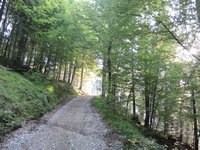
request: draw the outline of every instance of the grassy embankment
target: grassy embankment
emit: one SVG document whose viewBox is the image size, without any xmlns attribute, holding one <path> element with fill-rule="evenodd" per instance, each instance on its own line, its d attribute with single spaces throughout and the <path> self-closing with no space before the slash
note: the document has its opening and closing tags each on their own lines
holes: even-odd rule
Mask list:
<svg viewBox="0 0 200 150">
<path fill-rule="evenodd" d="M 0 65 L 0 137 L 13 130 L 14 129 L 19 127 L 26 122 L 32 119 L 40 118 L 44 113 L 49 111 L 53 109 L 57 104 L 61 102 L 65 99 L 78 94 L 72 87 L 61 82 L 48 80 L 40 74 L 36 73 L 31 73 L 23 75 L 23 76 L 17 73 L 10 71 L 8 71 Z"/>
<path fill-rule="evenodd" d="M 95 97 L 93 100 L 93 104 L 98 110 L 102 115 L 105 120 L 106 120 L 107 124 L 111 126 L 113 130 L 122 135 L 126 138 L 123 139 L 124 146 L 124 149 L 139 150 L 162 150 L 165 148 L 160 145 L 157 144 L 153 139 L 147 138 L 144 136 L 138 128 L 126 120 L 122 118 L 122 117 L 115 113 L 110 109 L 106 108 L 105 105 L 99 97 Z"/>
</svg>

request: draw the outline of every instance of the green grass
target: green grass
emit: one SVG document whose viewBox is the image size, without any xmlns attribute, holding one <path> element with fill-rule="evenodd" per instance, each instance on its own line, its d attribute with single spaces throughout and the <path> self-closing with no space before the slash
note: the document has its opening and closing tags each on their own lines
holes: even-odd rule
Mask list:
<svg viewBox="0 0 200 150">
<path fill-rule="evenodd" d="M 160 150 L 164 149 L 163 147 L 159 145 L 153 140 L 149 138 L 147 138 L 140 132 L 138 128 L 130 123 L 126 120 L 124 119 L 116 113 L 115 112 L 104 104 L 100 97 L 95 97 L 93 100 L 93 104 L 98 110 L 102 115 L 106 121 L 108 125 L 110 125 L 115 132 L 117 132 L 125 137 L 123 142 L 124 144 L 124 149 L 139 150 Z"/>
<path fill-rule="evenodd" d="M 29 120 L 33 119 L 38 118 L 44 114 L 44 113 L 49 111 L 53 109 L 58 103 L 72 95 L 76 95 L 76 91 L 72 87 L 61 82 L 55 81 L 46 80 L 44 76 L 38 73 L 28 73 L 23 76 L 18 74 L 14 72 L 8 71 L 2 67 L 0 67 L 0 136 L 1 136 L 20 126 Z"/>
</svg>

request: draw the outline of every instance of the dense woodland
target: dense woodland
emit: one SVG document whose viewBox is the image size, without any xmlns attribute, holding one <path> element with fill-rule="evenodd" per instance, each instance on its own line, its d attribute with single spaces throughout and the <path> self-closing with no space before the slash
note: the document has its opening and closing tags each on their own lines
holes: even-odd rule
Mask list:
<svg viewBox="0 0 200 150">
<path fill-rule="evenodd" d="M 87 0 L 83 1 L 73 0 L 0 0 L 0 63 L 17 71 L 26 71 L 30 70 L 40 72 L 52 78 L 65 81 L 70 84 L 73 84 L 75 77 L 80 77 L 80 82 L 79 87 L 81 90 L 84 76 L 87 69 L 94 70 L 100 76 L 102 76 L 102 99 L 108 107 L 136 123 L 144 126 L 145 128 L 157 131 L 169 137 L 174 136 L 180 145 L 186 144 L 196 150 L 198 150 L 198 142 L 200 126 L 199 124 L 200 106 L 200 71 L 199 67 L 200 63 L 199 49 L 200 7 L 200 0 L 154 0 L 150 1 L 146 0 Z"/>
</svg>

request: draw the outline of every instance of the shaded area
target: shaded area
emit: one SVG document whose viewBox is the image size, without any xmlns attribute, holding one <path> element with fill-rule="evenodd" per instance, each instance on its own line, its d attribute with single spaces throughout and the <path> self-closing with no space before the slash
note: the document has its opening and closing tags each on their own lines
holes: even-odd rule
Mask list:
<svg viewBox="0 0 200 150">
<path fill-rule="evenodd" d="M 44 116 L 39 123 L 27 128 L 22 129 L 14 134 L 13 138 L 8 139 L 5 143 L 2 144 L 2 150 L 25 150 L 42 149 L 46 150 L 51 149 L 58 149 L 62 150 L 67 149 L 91 150 L 98 149 L 120 149 L 121 146 L 118 140 L 113 141 L 106 138 L 110 131 L 103 123 L 100 116 L 95 112 L 91 106 L 90 101 L 91 97 L 82 97 L 80 98 L 76 98 L 69 102 L 54 113 L 50 115 Z"/>
</svg>

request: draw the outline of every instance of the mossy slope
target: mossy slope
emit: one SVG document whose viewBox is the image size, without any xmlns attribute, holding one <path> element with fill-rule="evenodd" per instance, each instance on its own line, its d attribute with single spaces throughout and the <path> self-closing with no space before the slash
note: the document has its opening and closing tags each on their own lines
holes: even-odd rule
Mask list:
<svg viewBox="0 0 200 150">
<path fill-rule="evenodd" d="M 46 112 L 54 108 L 60 101 L 61 94 L 63 100 L 71 95 L 77 95 L 73 88 L 63 83 L 49 81 L 37 73 L 26 74 L 25 76 L 20 75 L 17 73 L 9 71 L 2 67 L 0 67 L 0 136 L 1 136 L 16 128 L 20 126 L 25 122 L 29 120 L 37 118 L 41 116 Z"/>
</svg>

